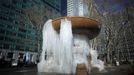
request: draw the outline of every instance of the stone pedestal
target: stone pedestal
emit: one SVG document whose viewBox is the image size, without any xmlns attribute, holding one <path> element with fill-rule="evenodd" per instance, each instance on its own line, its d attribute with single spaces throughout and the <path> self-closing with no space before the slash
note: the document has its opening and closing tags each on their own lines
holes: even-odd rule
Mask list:
<svg viewBox="0 0 134 75">
<path fill-rule="evenodd" d="M 88 72 L 86 67 L 85 64 L 78 64 L 76 68 L 76 75 L 88 75 Z"/>
</svg>

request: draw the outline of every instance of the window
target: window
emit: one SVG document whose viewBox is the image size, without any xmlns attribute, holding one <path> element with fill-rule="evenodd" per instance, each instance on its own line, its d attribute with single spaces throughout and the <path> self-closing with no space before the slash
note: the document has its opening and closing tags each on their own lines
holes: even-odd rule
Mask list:
<svg viewBox="0 0 134 75">
<path fill-rule="evenodd" d="M 14 21 L 15 24 L 19 24 L 19 22 L 15 20 Z"/>
<path fill-rule="evenodd" d="M 22 34 L 18 34 L 18 37 L 25 38 L 26 36 Z"/>
<path fill-rule="evenodd" d="M 4 40 L 4 37 L 0 36 L 0 40 Z"/>
<path fill-rule="evenodd" d="M 17 45 L 15 48 L 17 50 L 21 49 L 19 48 L 21 47 Z"/>
<path fill-rule="evenodd" d="M 27 6 L 23 5 L 22 4 L 22 8 L 25 8 Z M 21 12 L 22 14 L 24 13 L 22 12 Z"/>
<path fill-rule="evenodd" d="M 8 20 L 7 17 L 0 16 L 0 19 L 4 20 Z"/>
<path fill-rule="evenodd" d="M 0 33 L 4 34 L 5 32 L 5 30 L 1 29 L 0 28 Z"/>
<path fill-rule="evenodd" d="M 8 21 L 13 22 L 13 19 L 9 18 Z"/>
<path fill-rule="evenodd" d="M 0 28 L 1 26 L 2 28 L 6 26 L 4 24 L 0 24 Z"/>
<path fill-rule="evenodd" d="M 8 44 L 4 44 L 4 48 L 3 46 L 4 49 L 9 49 L 9 45 Z"/>
<path fill-rule="evenodd" d="M 12 0 L 13 5 L 14 4 L 17 4 L 17 0 Z"/>
<path fill-rule="evenodd" d="M 26 30 L 21 28 L 19 28 L 19 31 L 24 32 L 26 32 Z"/>
<path fill-rule="evenodd" d="M 18 27 L 14 27 L 12 28 L 16 31 L 18 31 Z"/>
<path fill-rule="evenodd" d="M 10 25 L 8 25 L 7 28 L 12 29 L 12 26 Z"/>
<path fill-rule="evenodd" d="M 27 3 L 27 0 L 23 0 L 24 3 Z"/>
<path fill-rule="evenodd" d="M 11 46 L 10 44 L 10 49 L 13 50 L 15 49 L 15 45 L 13 43 Z M 12 40 L 16 41 L 13 39 L 12 39 Z"/>
<path fill-rule="evenodd" d="M 2 6 L 8 8 L 10 8 L 10 5 L 6 4 L 8 3 L 3 3 Z"/>
<path fill-rule="evenodd" d="M 16 33 L 14 32 L 6 31 L 7 36 L 8 35 L 11 35 L 16 36 Z"/>
<path fill-rule="evenodd" d="M 0 44 L 0 48 L 3 49 L 3 44 Z"/>
</svg>

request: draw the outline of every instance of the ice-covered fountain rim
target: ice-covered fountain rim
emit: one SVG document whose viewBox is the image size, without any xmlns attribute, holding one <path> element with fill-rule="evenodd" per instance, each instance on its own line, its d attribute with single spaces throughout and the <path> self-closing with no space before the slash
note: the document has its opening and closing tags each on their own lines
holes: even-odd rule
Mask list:
<svg viewBox="0 0 134 75">
<path fill-rule="evenodd" d="M 59 30 L 61 21 L 61 19 L 63 19 L 68 18 L 66 19 L 71 20 L 72 24 L 72 28 L 75 29 L 79 28 L 78 29 L 80 28 L 85 29 L 85 28 L 88 29 L 94 28 L 95 29 L 100 29 L 100 23 L 97 21 L 93 19 L 88 17 L 76 16 L 66 16 L 64 17 L 60 17 L 52 20 L 52 23 L 55 30 Z"/>
</svg>

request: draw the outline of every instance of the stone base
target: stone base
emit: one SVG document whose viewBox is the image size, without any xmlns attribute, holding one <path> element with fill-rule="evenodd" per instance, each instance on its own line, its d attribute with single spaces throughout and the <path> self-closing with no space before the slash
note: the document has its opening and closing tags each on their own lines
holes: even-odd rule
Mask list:
<svg viewBox="0 0 134 75">
<path fill-rule="evenodd" d="M 76 68 L 76 75 L 88 75 L 88 72 L 86 67 L 85 64 L 78 64 Z"/>
</svg>

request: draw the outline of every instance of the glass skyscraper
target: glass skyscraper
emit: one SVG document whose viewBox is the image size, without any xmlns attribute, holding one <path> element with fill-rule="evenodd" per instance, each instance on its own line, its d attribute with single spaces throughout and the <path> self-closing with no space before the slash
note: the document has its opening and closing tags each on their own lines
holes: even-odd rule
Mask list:
<svg viewBox="0 0 134 75">
<path fill-rule="evenodd" d="M 14 59 L 14 56 L 24 58 L 25 53 L 27 53 L 28 52 L 31 56 L 36 55 L 38 55 L 38 51 L 41 50 L 42 38 L 42 29 L 43 24 L 42 24 L 40 28 L 36 25 L 34 25 L 39 23 L 34 21 L 32 20 L 34 19 L 29 18 L 29 15 L 25 14 L 28 12 L 24 10 L 30 8 L 37 6 L 35 7 L 37 7 L 41 5 L 46 9 L 39 8 L 44 11 L 42 14 L 43 18 L 43 23 L 45 23 L 49 18 L 53 18 L 52 19 L 60 16 L 60 0 L 50 1 L 52 0 L 38 0 L 40 1 L 32 0 L 5 0 L 1 2 L 0 3 L 0 55 L 5 57 L 5 59 L 10 60 Z M 35 12 L 39 13 L 41 11 L 38 11 L 34 9 Z M 37 17 L 39 16 L 36 13 Z M 35 17 L 36 19 L 36 16 Z"/>
</svg>

